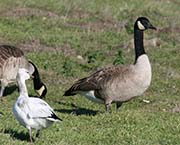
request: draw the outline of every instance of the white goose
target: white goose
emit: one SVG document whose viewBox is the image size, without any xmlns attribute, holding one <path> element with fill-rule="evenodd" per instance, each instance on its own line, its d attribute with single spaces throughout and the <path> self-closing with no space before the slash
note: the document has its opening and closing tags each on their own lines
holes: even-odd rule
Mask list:
<svg viewBox="0 0 180 145">
<path fill-rule="evenodd" d="M 49 126 L 54 122 L 59 120 L 62 121 L 54 112 L 52 108 L 43 100 L 38 98 L 33 97 L 29 97 L 28 94 L 27 88 L 25 82 L 26 80 L 30 78 L 30 76 L 28 70 L 22 68 L 18 70 L 17 77 L 17 81 L 19 88 L 20 93 L 18 98 L 14 105 L 13 112 L 19 123 L 25 127 L 29 130 L 29 134 L 31 143 L 33 142 L 32 137 L 32 128 L 36 129 L 37 130 L 36 137 L 38 137 L 40 132 L 40 129 L 45 128 Z"/>
</svg>

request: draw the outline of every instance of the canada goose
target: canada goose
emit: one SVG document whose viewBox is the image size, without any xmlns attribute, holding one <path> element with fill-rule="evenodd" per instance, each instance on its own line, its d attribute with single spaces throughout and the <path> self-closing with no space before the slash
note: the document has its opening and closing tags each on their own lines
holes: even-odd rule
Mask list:
<svg viewBox="0 0 180 145">
<path fill-rule="evenodd" d="M 142 95 L 147 89 L 149 87 L 151 80 L 152 73 L 151 72 L 151 66 L 147 55 L 145 52 L 143 42 L 143 32 L 148 29 L 156 29 L 150 22 L 147 18 L 143 17 L 139 17 L 136 21 L 134 25 L 134 33 L 135 55 L 135 60 L 134 64 L 127 66 L 114 66 L 102 69 L 89 76 L 90 77 L 83 78 L 74 83 L 71 88 L 66 91 L 65 90 L 64 96 L 68 96 L 77 94 L 78 93 L 85 96 L 89 99 L 96 102 L 103 103 L 105 104 L 106 111 L 109 112 L 111 104 L 111 103 L 115 102 L 116 104 L 117 109 L 123 104 L 121 103 L 128 101 L 136 96 Z"/>
<path fill-rule="evenodd" d="M 42 84 L 39 74 L 39 73 L 35 65 L 30 61 L 28 61 L 24 54 L 20 49 L 13 46 L 7 45 L 0 45 L 0 79 L 1 83 L 0 98 L 1 99 L 3 95 L 4 90 L 7 85 L 12 82 L 15 82 L 18 69 L 21 68 L 25 68 L 29 70 L 29 71 L 33 76 L 34 88 L 38 94 L 41 98 L 45 97 L 47 90 L 46 86 L 43 82 Z"/>
<path fill-rule="evenodd" d="M 44 99 L 47 92 L 47 90 L 46 86 L 41 80 L 37 67 L 30 61 L 28 61 L 33 67 L 34 68 L 34 72 L 32 74 L 33 79 L 34 89 L 40 97 L 42 99 L 43 97 Z"/>
<path fill-rule="evenodd" d="M 43 100 L 39 98 L 31 97 L 28 96 L 28 93 L 25 81 L 26 80 L 30 78 L 30 74 L 29 74 L 28 70 L 24 69 L 25 68 L 20 68 L 17 74 L 17 81 L 19 88 L 19 96 L 13 107 L 13 112 L 16 118 L 19 122 L 19 123 L 25 127 L 29 130 L 30 141 L 33 142 L 32 138 L 32 134 L 31 129 L 33 128 L 37 130 L 36 137 L 38 137 L 40 132 L 40 129 L 49 127 L 52 123 L 60 120 L 61 121 L 62 121 L 54 112 L 52 108 Z"/>
</svg>

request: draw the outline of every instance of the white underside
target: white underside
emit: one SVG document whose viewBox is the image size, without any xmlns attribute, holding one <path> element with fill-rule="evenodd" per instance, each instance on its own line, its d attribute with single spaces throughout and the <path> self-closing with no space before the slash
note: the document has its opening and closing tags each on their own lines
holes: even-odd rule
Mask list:
<svg viewBox="0 0 180 145">
<path fill-rule="evenodd" d="M 15 116 L 19 122 L 20 124 L 29 129 L 32 128 L 37 129 L 35 130 L 40 130 L 41 128 L 45 128 L 50 126 L 53 122 L 58 121 L 52 118 L 48 118 L 48 116 L 51 116 L 51 112 L 52 110 L 49 105 L 42 100 L 38 98 L 32 98 L 34 97 L 29 98 L 21 97 L 23 98 L 18 98 L 18 99 L 15 104 L 13 110 L 13 112 Z"/>
<path fill-rule="evenodd" d="M 103 104 L 104 102 L 104 101 L 95 97 L 93 89 L 92 91 L 82 92 L 79 93 L 84 96 L 88 99 L 94 102 Z"/>
</svg>

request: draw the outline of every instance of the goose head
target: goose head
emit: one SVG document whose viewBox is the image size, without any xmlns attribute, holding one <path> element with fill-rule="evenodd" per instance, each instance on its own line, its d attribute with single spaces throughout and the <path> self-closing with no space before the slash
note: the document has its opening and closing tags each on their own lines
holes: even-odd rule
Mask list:
<svg viewBox="0 0 180 145">
<path fill-rule="evenodd" d="M 136 20 L 135 24 L 135 28 L 142 31 L 149 29 L 153 29 L 156 30 L 156 27 L 153 26 L 148 19 L 149 18 L 144 17 L 140 17 Z"/>
<path fill-rule="evenodd" d="M 27 80 L 30 79 L 30 75 L 28 70 L 24 68 L 20 68 L 18 71 L 17 75 L 17 79 L 23 80 Z"/>
</svg>

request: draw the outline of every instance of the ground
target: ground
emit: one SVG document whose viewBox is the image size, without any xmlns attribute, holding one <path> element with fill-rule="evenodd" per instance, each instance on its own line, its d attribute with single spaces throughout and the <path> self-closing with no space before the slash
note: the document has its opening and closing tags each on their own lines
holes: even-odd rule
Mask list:
<svg viewBox="0 0 180 145">
<path fill-rule="evenodd" d="M 180 56 L 180 2 L 177 0 L 150 0 L 131 0 L 127 1 L 123 0 L 108 0 L 104 1 L 100 0 L 78 0 L 74 1 L 68 0 L 18 0 L 14 1 L 10 0 L 0 0 L 0 44 L 10 44 L 19 47 L 25 52 L 26 56 L 34 62 L 38 66 L 42 80 L 46 83 L 48 90 L 46 100 L 54 109 L 57 114 L 63 121 L 54 124 L 50 127 L 42 131 L 39 139 L 35 139 L 35 131 L 33 134 L 36 144 L 73 145 L 88 145 L 92 144 L 99 145 L 136 145 L 138 144 L 161 145 L 179 144 L 180 136 L 180 128 L 179 124 L 180 120 Z M 92 102 L 79 95 L 68 97 L 63 97 L 64 91 L 69 88 L 74 81 L 80 78 L 84 77 L 101 68 L 113 65 L 133 63 L 134 59 L 133 32 L 133 25 L 138 16 L 144 16 L 148 17 L 153 25 L 157 27 L 158 31 L 150 31 L 145 32 L 145 48 L 152 65 L 153 76 L 150 88 L 142 95 L 122 105 L 118 113 L 115 110 L 115 105 L 112 106 L 112 113 L 106 114 L 104 106 Z M 29 144 L 28 132 L 23 126 L 19 125 L 12 112 L 12 107 L 18 96 L 18 89 L 12 84 L 6 90 L 5 96 L 0 104 L 0 144 L 4 145 L 21 144 Z M 27 83 L 30 96 L 35 94 L 32 86 L 32 82 L 30 79 Z M 149 100 L 150 103 L 143 102 L 143 99 Z"/>
</svg>

